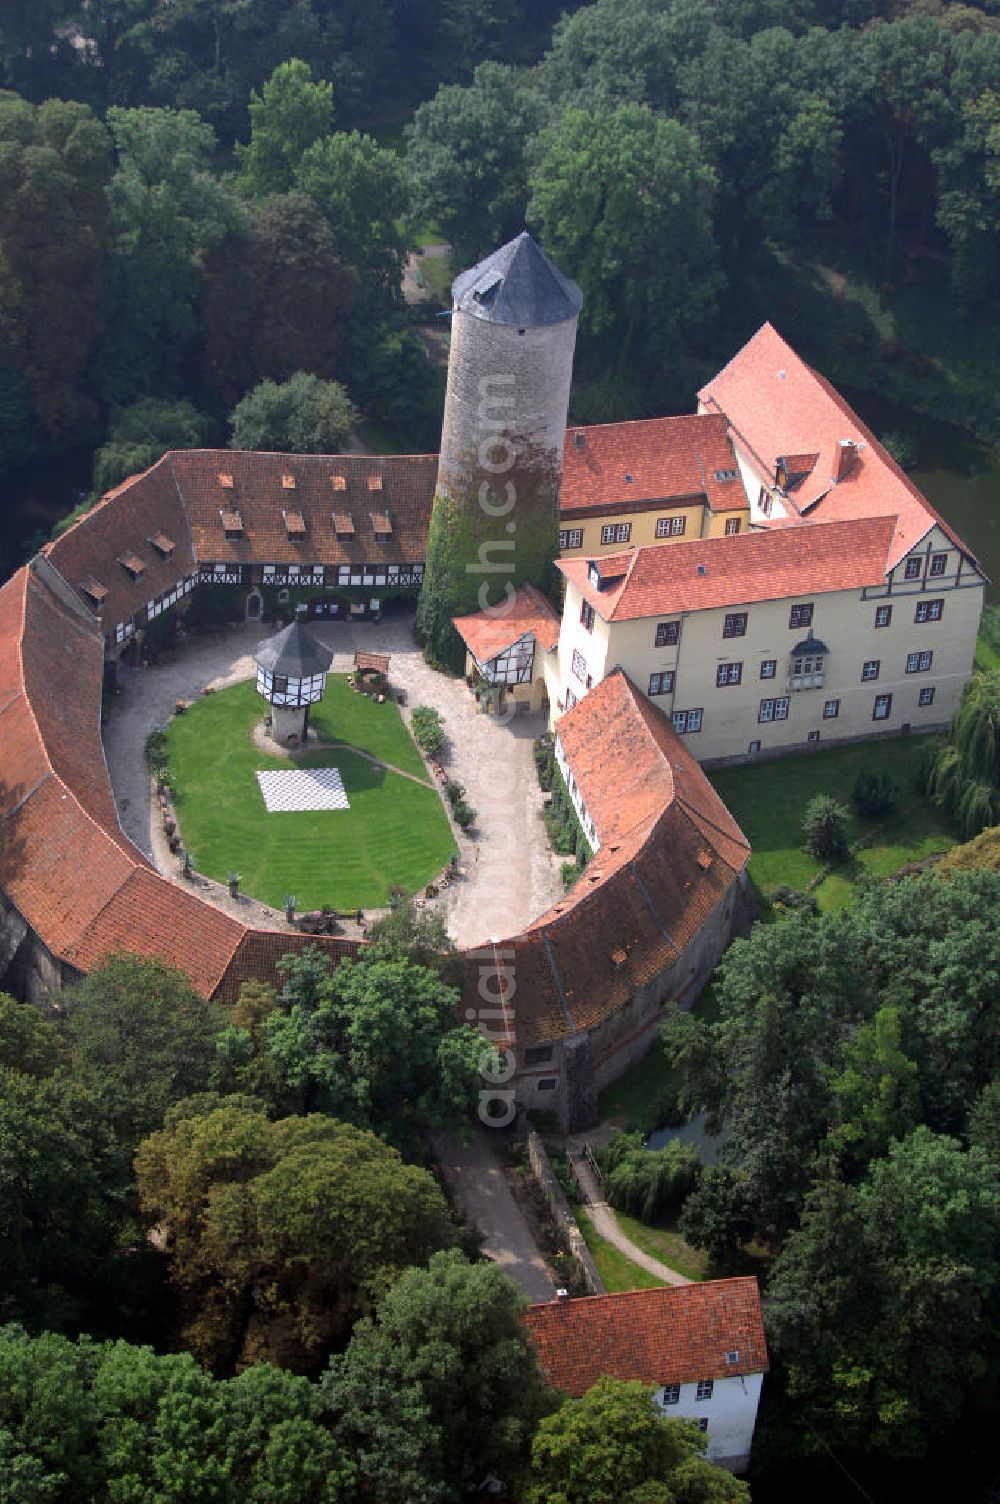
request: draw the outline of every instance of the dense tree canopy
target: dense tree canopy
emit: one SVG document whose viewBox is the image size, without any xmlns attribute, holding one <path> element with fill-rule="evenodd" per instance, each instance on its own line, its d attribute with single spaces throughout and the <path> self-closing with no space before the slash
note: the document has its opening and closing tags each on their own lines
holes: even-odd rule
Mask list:
<svg viewBox="0 0 1000 1504">
<path fill-rule="evenodd" d="M 456 1239 L 442 1194 L 428 1172 L 408 1164 L 371 1134 L 321 1115 L 269 1121 L 259 1099 L 202 1095 L 172 1107 L 164 1128 L 141 1143 L 135 1162 L 141 1204 L 149 1221 L 158 1225 L 185 1313 L 185 1343 L 204 1362 L 220 1371 L 266 1359 L 300 1371 L 315 1370 L 360 1316 L 369 1313 L 400 1271 Z"/>
<path fill-rule="evenodd" d="M 319 953 L 307 953 L 281 962 L 285 983 L 278 1004 L 264 1024 L 265 1045 L 280 1111 L 326 1111 L 407 1144 L 419 1128 L 461 1122 L 478 1096 L 478 1072 L 484 1045 L 477 1030 L 456 1023 L 458 992 L 433 969 L 402 958 L 380 955 L 332 969 Z"/>
<path fill-rule="evenodd" d="M 322 1383 L 324 1401 L 337 1416 L 336 1435 L 357 1463 L 372 1494 L 384 1504 L 460 1500 L 492 1472 L 509 1479 L 522 1467 L 535 1423 L 548 1404 L 521 1317 L 523 1302 L 513 1284 L 493 1265 L 469 1265 L 458 1252 L 434 1254 L 427 1268 L 407 1271 L 380 1304 L 376 1320 L 358 1322 L 346 1351 L 333 1359 Z"/>
<path fill-rule="evenodd" d="M 73 1504 L 93 1500 L 158 1500 L 170 1504 L 349 1504 L 353 1497 L 354 1466 L 330 1434 L 316 1389 L 306 1379 L 262 1365 L 223 1382 L 210 1377 L 186 1354 L 161 1354 L 122 1342 L 98 1345 L 85 1338 L 74 1344 L 50 1334 L 31 1339 L 15 1326 L 0 1329 L 0 1485 L 11 1504 Z"/>
<path fill-rule="evenodd" d="M 223 1011 L 197 994 L 184 974 L 153 960 L 120 953 L 112 956 L 63 994 L 66 1031 L 73 1049 L 77 1071 L 99 1101 L 108 1123 L 122 1142 L 131 1145 L 162 1124 L 167 1108 L 179 1099 L 213 1086 L 221 1068 L 217 1047 L 224 1020 Z"/>
<path fill-rule="evenodd" d="M 555 261 L 572 270 L 584 293 L 583 324 L 595 334 L 609 336 L 621 370 L 637 359 L 649 374 L 677 359 L 682 331 L 695 329 L 707 319 L 720 284 L 712 231 L 712 199 L 716 178 L 702 159 L 696 138 L 678 122 L 658 118 L 644 105 L 627 105 L 608 113 L 569 108 L 557 124 L 543 130 L 531 152 L 529 217 Z"/>
<path fill-rule="evenodd" d="M 75 1327 L 91 1309 L 90 1300 L 101 1291 L 101 1275 L 109 1276 L 102 1293 L 108 1299 L 116 1263 L 128 1184 L 127 1165 L 96 1100 L 62 1072 L 45 1078 L 0 1065 L 0 1318 L 21 1320 L 32 1326 Z"/>
<path fill-rule="evenodd" d="M 261 382 L 243 397 L 231 414 L 231 448 L 316 453 L 337 453 L 347 445 L 356 411 L 344 387 L 337 382 L 326 381 L 304 372 L 299 372 L 280 384 L 269 380 Z"/>
<path fill-rule="evenodd" d="M 540 1422 L 532 1447 L 530 1481 L 525 1492 L 526 1504 L 740 1504 L 750 1498 L 747 1485 L 703 1459 L 704 1441 L 695 1422 L 666 1418 L 655 1402 L 652 1386 L 603 1378 L 580 1399 L 566 1399 L 560 1408 Z"/>
<path fill-rule="evenodd" d="M 16 95 L 3 92 L 0 98 L 0 366 L 15 375 L 21 385 L 7 388 L 9 397 L 23 393 L 22 419 L 30 410 L 41 432 L 50 439 L 74 432 L 96 418 L 96 407 L 84 377 L 100 328 L 100 299 L 108 237 L 108 204 L 105 193 L 110 171 L 109 133 L 85 105 L 54 99 L 35 107 Z M 11 432 L 5 446 L 17 457 L 15 433 Z"/>
</svg>

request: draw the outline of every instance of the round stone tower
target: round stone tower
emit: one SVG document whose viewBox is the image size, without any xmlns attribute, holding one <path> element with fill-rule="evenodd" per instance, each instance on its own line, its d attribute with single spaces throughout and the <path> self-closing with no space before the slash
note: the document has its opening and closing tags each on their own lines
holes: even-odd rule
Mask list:
<svg viewBox="0 0 1000 1504">
<path fill-rule="evenodd" d="M 578 287 L 559 271 L 526 231 L 454 280 L 451 345 L 438 477 L 417 626 L 430 659 L 460 669 L 465 656 L 450 618 L 484 608 L 501 616 L 516 587 L 526 581 L 550 590 L 558 540 L 558 499 L 577 324 L 583 298 Z"/>
</svg>

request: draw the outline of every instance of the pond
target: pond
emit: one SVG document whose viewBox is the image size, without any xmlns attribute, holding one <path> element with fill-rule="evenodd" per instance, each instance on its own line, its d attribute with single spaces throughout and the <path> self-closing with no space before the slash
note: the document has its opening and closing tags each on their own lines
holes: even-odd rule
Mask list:
<svg viewBox="0 0 1000 1504">
<path fill-rule="evenodd" d="M 991 582 L 987 589 L 987 601 L 1000 604 L 1000 448 L 980 441 L 963 430 L 898 407 L 883 398 L 867 393 L 845 390 L 845 396 L 879 437 L 892 430 L 905 436 L 913 444 L 917 462 L 907 471 L 916 485 L 978 557 Z"/>
<path fill-rule="evenodd" d="M 719 1154 L 728 1136 L 725 1131 L 718 1135 L 710 1135 L 705 1130 L 705 1114 L 701 1113 L 680 1127 L 658 1129 L 652 1133 L 646 1142 L 645 1148 L 652 1150 L 662 1148 L 668 1141 L 675 1140 L 683 1144 L 692 1145 L 698 1149 L 703 1163 L 713 1165 L 717 1162 Z"/>
</svg>

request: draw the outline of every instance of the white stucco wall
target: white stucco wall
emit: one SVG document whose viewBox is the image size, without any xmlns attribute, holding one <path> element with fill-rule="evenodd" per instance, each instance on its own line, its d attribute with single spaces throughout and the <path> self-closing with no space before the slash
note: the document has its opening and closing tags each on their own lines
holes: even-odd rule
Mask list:
<svg viewBox="0 0 1000 1504">
<path fill-rule="evenodd" d="M 761 1390 L 763 1374 L 757 1373 L 714 1380 L 712 1397 L 706 1400 L 697 1400 L 697 1383 L 682 1384 L 678 1403 L 662 1405 L 663 1389 L 658 1391 L 656 1397 L 666 1416 L 700 1421 L 707 1418 L 706 1449 L 709 1460 L 737 1471 L 745 1470 L 748 1464 Z"/>
</svg>

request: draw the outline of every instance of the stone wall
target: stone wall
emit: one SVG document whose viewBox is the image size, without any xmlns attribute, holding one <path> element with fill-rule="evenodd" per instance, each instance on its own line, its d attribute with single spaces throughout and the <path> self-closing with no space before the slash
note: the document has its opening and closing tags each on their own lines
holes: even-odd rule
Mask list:
<svg viewBox="0 0 1000 1504">
<path fill-rule="evenodd" d="M 551 1167 L 544 1145 L 535 1130 L 529 1126 L 527 1130 L 527 1148 L 531 1168 L 549 1203 L 554 1219 L 566 1238 L 570 1250 L 580 1265 L 588 1288 L 593 1295 L 606 1293 L 603 1283 L 563 1190 Z"/>
</svg>

